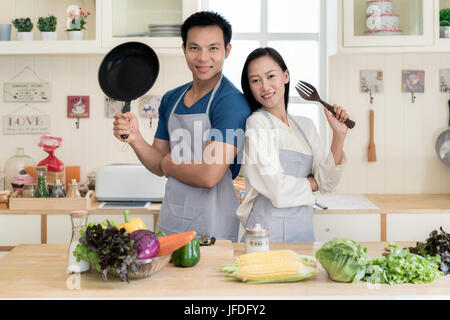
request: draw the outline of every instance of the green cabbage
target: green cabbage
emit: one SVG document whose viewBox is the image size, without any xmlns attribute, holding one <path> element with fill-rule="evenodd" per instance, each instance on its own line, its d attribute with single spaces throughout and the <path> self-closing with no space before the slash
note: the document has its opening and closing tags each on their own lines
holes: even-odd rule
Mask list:
<svg viewBox="0 0 450 320">
<path fill-rule="evenodd" d="M 370 257 L 367 255 L 366 248 L 361 247 L 359 244 L 352 240 L 343 238 L 334 238 L 334 239 L 324 244 L 316 253 L 316 257 L 327 272 L 332 280 L 340 282 L 356 282 L 365 277 L 366 270 L 371 261 Z"/>
</svg>

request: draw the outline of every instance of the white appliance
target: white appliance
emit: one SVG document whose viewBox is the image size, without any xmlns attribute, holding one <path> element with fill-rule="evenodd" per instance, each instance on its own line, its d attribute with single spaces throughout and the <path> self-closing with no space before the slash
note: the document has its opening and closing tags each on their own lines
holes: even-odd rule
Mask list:
<svg viewBox="0 0 450 320">
<path fill-rule="evenodd" d="M 167 177 L 160 177 L 152 173 L 141 164 L 110 164 L 99 169 L 96 175 L 96 183 L 95 190 L 97 201 L 147 201 L 160 202 L 164 199 L 165 187 L 167 181 Z"/>
</svg>

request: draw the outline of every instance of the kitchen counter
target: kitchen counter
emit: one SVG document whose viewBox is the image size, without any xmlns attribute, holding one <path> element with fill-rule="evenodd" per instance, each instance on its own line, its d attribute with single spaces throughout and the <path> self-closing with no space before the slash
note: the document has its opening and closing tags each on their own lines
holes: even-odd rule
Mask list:
<svg viewBox="0 0 450 320">
<path fill-rule="evenodd" d="M 211 299 L 246 297 L 286 297 L 290 299 L 303 298 L 350 297 L 371 299 L 378 298 L 429 298 L 450 299 L 450 275 L 426 284 L 374 285 L 362 281 L 355 283 L 339 283 L 331 280 L 318 262 L 320 273 L 314 277 L 293 283 L 253 284 L 243 283 L 224 276 L 218 267 L 224 263 L 232 263 L 236 256 L 244 253 L 245 247 L 243 243 L 230 243 L 223 241 L 216 247 L 206 247 L 198 264 L 191 268 L 177 268 L 170 264 L 158 273 L 149 278 L 138 280 L 132 280 L 129 284 L 111 276 L 108 281 L 103 281 L 100 274 L 93 270 L 79 275 L 70 275 L 65 272 L 67 265 L 67 245 L 19 245 L 0 261 L 0 298 L 93 298 L 124 297 L 153 298 L 185 297 Z M 292 249 L 301 254 L 313 255 L 324 243 L 271 243 L 271 250 L 286 248 Z M 381 255 L 387 242 L 362 242 L 361 245 L 367 248 L 368 254 L 373 258 Z M 402 247 L 408 247 L 415 244 L 411 242 L 397 242 Z"/>
</svg>

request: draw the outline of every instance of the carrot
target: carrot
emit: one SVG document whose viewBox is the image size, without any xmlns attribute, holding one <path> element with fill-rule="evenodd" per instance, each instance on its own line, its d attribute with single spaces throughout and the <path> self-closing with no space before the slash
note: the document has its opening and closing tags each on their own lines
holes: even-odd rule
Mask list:
<svg viewBox="0 0 450 320">
<path fill-rule="evenodd" d="M 160 246 L 160 249 L 157 256 L 164 256 L 170 254 L 174 251 L 182 247 L 188 243 L 196 237 L 196 231 L 187 231 L 189 232 L 178 233 L 172 234 L 168 236 L 164 236 L 158 238 Z"/>
</svg>

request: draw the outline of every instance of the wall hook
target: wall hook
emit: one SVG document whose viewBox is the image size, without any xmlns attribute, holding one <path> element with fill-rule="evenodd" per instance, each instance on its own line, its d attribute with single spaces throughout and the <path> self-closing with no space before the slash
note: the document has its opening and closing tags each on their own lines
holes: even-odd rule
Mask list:
<svg viewBox="0 0 450 320">
<path fill-rule="evenodd" d="M 373 101 L 374 99 L 372 95 L 372 91 L 370 90 L 369 89 L 370 103 L 371 104 L 373 104 Z"/>
<path fill-rule="evenodd" d="M 412 103 L 415 103 L 416 95 L 415 97 L 413 90 L 411 93 L 411 97 Z"/>
<path fill-rule="evenodd" d="M 79 128 L 80 122 L 80 118 L 77 118 L 76 123 L 75 121 L 76 127 L 78 130 Z"/>
</svg>

